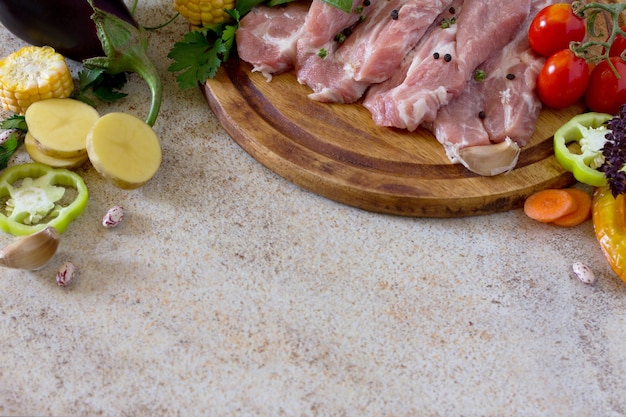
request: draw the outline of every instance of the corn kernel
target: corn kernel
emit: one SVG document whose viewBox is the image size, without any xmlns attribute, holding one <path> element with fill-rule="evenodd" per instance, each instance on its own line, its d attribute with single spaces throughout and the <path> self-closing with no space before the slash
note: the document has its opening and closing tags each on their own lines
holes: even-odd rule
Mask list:
<svg viewBox="0 0 626 417">
<path fill-rule="evenodd" d="M 37 101 L 50 98 L 67 98 L 74 92 L 74 83 L 68 66 L 63 56 L 50 47 L 26 46 L 4 58 L 0 60 L 0 102 L 4 109 L 20 114 L 24 114 L 29 105 Z"/>
<path fill-rule="evenodd" d="M 232 19 L 224 10 L 234 9 L 235 5 L 235 0 L 174 0 L 174 9 L 184 17 L 194 26 L 201 26 L 210 24 L 221 23 Z"/>
</svg>

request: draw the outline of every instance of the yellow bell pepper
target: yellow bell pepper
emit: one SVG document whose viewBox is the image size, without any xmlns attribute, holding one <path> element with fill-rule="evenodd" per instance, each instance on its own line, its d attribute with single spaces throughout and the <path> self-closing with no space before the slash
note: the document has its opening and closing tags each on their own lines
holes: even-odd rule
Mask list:
<svg viewBox="0 0 626 417">
<path fill-rule="evenodd" d="M 70 70 L 63 56 L 50 47 L 26 46 L 0 60 L 0 101 L 4 109 L 19 114 L 24 114 L 27 108 L 33 103 L 40 100 L 52 98 L 67 98 L 74 92 L 74 84 Z"/>
<path fill-rule="evenodd" d="M 201 26 L 220 23 L 230 20 L 230 16 L 224 11 L 234 9 L 235 5 L 235 0 L 174 0 L 174 9 L 189 21 L 192 25 L 200 27 Z"/>
<path fill-rule="evenodd" d="M 595 189 L 593 197 L 592 212 L 594 228 L 596 236 L 602 250 L 613 270 L 625 283 L 626 281 L 626 197 L 621 194 L 614 198 L 608 186 L 603 186 Z"/>
</svg>

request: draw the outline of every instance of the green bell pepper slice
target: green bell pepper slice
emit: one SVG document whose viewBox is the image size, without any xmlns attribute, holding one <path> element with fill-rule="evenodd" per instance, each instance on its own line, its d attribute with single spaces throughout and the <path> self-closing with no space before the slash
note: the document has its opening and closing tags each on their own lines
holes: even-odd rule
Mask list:
<svg viewBox="0 0 626 417">
<path fill-rule="evenodd" d="M 6 168 L 0 175 L 0 229 L 17 236 L 29 235 L 50 226 L 55 228 L 59 233 L 63 233 L 69 224 L 83 212 L 88 202 L 88 190 L 82 178 L 77 174 L 66 169 L 56 169 L 40 163 L 26 163 Z"/>
<path fill-rule="evenodd" d="M 603 172 L 598 170 L 604 161 L 602 149 L 606 140 L 606 134 L 610 132 L 606 124 L 613 116 L 609 114 L 592 112 L 588 112 L 575 116 L 556 131 L 553 137 L 555 157 L 562 167 L 573 174 L 578 182 L 597 187 L 608 184 Z M 577 146 L 567 146 L 577 142 Z"/>
</svg>

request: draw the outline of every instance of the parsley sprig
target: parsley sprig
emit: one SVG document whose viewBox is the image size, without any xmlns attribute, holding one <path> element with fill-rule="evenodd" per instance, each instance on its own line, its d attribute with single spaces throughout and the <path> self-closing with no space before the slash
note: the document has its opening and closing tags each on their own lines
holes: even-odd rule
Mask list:
<svg viewBox="0 0 626 417">
<path fill-rule="evenodd" d="M 104 102 L 113 102 L 118 100 L 127 96 L 127 94 L 120 91 L 127 81 L 126 73 L 110 74 L 106 72 L 104 68 L 82 69 L 78 74 L 78 87 L 74 93 L 73 98 L 80 100 L 92 106 L 95 106 L 94 100 L 97 99 Z"/>
<path fill-rule="evenodd" d="M 4 139 L 0 141 L 0 169 L 6 168 L 10 159 L 18 147 L 21 139 L 27 131 L 27 127 L 24 116 L 20 115 L 14 115 L 0 122 L 0 128 L 5 130 L 8 134 Z"/>
<path fill-rule="evenodd" d="M 178 73 L 176 80 L 181 89 L 185 90 L 195 87 L 200 83 L 204 83 L 208 78 L 213 78 L 222 64 L 227 61 L 235 45 L 235 34 L 239 27 L 241 19 L 256 5 L 266 2 L 266 0 L 238 0 L 234 9 L 224 11 L 232 18 L 230 21 L 217 24 L 208 25 L 192 30 L 184 35 L 183 39 L 175 43 L 167 56 L 174 61 L 168 68 L 171 73 Z M 353 0 L 323 0 L 328 4 L 348 13 L 352 12 Z M 287 3 L 295 0 L 269 0 L 266 4 L 271 7 Z"/>
<path fill-rule="evenodd" d="M 167 68 L 171 72 L 180 72 L 176 79 L 181 89 L 185 90 L 197 86 L 198 82 L 202 82 L 209 78 L 213 78 L 221 64 L 227 60 L 234 43 L 235 33 L 239 26 L 240 12 L 236 9 L 226 11 L 235 21 L 231 24 L 224 23 L 209 25 L 191 31 L 185 34 L 182 41 L 176 42 L 167 57 L 175 61 Z"/>
</svg>

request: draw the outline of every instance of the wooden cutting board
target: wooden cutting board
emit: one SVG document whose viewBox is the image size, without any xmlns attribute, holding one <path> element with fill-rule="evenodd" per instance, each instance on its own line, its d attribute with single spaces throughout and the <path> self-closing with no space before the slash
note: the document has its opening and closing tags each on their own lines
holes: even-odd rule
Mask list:
<svg viewBox="0 0 626 417">
<path fill-rule="evenodd" d="M 528 145 L 522 148 L 517 167 L 509 173 L 493 177 L 480 177 L 460 165 L 450 163 L 443 148 L 429 132 L 421 129 L 414 132 L 375 126 L 367 109 L 358 104 L 324 104 L 307 99 L 308 87 L 299 84 L 292 72 L 277 76 L 269 83 L 260 73 L 252 73 L 249 64 L 231 58 L 218 72 L 215 78 L 208 80 L 203 88 L 208 104 L 230 136 L 246 151 L 262 164 L 277 174 L 307 190 L 344 204 L 375 212 L 414 217 L 456 217 L 489 214 L 521 207 L 526 197 L 535 191 L 551 187 L 566 187 L 574 182 L 572 175 L 563 170 L 553 156 L 552 135 L 557 128 L 584 108 L 577 106 L 559 111 L 545 110 L 541 113 L 535 133 Z"/>
</svg>

